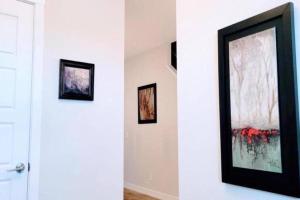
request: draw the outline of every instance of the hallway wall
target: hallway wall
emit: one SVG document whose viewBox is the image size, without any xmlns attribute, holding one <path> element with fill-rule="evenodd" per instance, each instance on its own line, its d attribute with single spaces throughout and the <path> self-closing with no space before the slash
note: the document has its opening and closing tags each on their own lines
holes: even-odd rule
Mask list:
<svg viewBox="0 0 300 200">
<path fill-rule="evenodd" d="M 170 44 L 166 44 L 129 59 L 125 63 L 125 187 L 135 190 L 166 200 L 170 200 L 177 199 L 178 193 L 178 171 L 177 126 L 177 95 L 176 72 L 172 71 L 170 64 Z M 157 83 L 157 100 L 158 120 L 158 124 L 138 124 L 137 95 L 137 87 L 152 83 Z"/>
<path fill-rule="evenodd" d="M 43 127 L 41 149 L 41 175 L 40 200 L 121 200 L 123 196 L 123 124 L 124 116 L 123 112 L 124 64 L 124 0 L 47 0 L 45 9 L 46 13 L 45 20 L 45 58 L 43 94 Z M 70 100 L 58 100 L 59 62 L 61 58 L 85 62 L 95 63 L 95 97 L 93 102 Z"/>
<path fill-rule="evenodd" d="M 177 0 L 177 33 L 178 55 L 178 94 L 179 148 L 180 200 L 281 200 L 290 200 L 295 199 L 289 197 L 221 183 L 221 178 L 219 118 L 218 73 L 218 42 L 217 31 L 222 28 L 278 6 L 287 2 L 286 0 L 212 0 L 208 1 L 190 0 Z M 293 0 L 295 7 L 296 45 L 298 56 L 298 69 L 300 66 L 300 0 Z M 298 81 L 299 79 L 300 70 L 298 70 Z"/>
</svg>

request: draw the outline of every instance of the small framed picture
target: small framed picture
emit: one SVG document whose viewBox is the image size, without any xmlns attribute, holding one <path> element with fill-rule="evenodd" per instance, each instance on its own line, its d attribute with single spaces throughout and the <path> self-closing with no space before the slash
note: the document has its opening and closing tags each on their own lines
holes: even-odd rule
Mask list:
<svg viewBox="0 0 300 200">
<path fill-rule="evenodd" d="M 289 3 L 276 8 L 225 28 L 219 31 L 219 78 L 220 112 L 221 148 L 222 176 L 223 182 L 267 191 L 291 196 L 300 197 L 299 152 L 299 130 L 298 107 L 296 73 L 294 39 L 293 3 Z"/>
<path fill-rule="evenodd" d="M 93 101 L 94 97 L 94 64 L 79 62 L 61 59 L 60 62 L 60 70 L 59 93 L 59 99 L 67 99 L 82 100 Z"/>
<path fill-rule="evenodd" d="M 157 100 L 156 87 L 156 83 L 152 84 L 139 87 L 138 88 L 138 123 L 141 124 L 153 123 L 157 123 Z"/>
</svg>

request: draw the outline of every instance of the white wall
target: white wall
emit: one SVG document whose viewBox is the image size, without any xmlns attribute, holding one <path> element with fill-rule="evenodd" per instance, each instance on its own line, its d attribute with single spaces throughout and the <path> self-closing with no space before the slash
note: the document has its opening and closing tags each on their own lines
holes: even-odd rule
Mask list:
<svg viewBox="0 0 300 200">
<path fill-rule="evenodd" d="M 176 0 L 125 0 L 125 59 L 129 59 L 129 58 L 145 52 L 148 50 L 155 48 L 165 43 L 170 43 L 176 40 Z"/>
<path fill-rule="evenodd" d="M 180 187 L 180 200 L 248 200 L 287 200 L 292 198 L 260 191 L 224 184 L 221 181 L 220 145 L 219 122 L 218 77 L 217 30 L 277 6 L 286 2 L 285 0 L 212 0 L 208 1 L 190 0 L 177 0 L 177 29 L 178 51 L 178 98 L 179 108 L 178 112 L 179 120 L 179 155 Z M 300 53 L 300 0 L 294 0 L 295 5 L 296 19 L 297 49 Z M 298 66 L 300 66 L 300 61 L 298 58 Z"/>
<path fill-rule="evenodd" d="M 124 61 L 124 0 L 50 0 L 46 2 L 45 39 L 45 61 L 43 93 L 43 126 L 41 150 L 41 179 L 40 200 L 119 200 L 123 198 L 123 125 L 123 99 L 124 75 L 123 71 Z M 59 100 L 58 96 L 59 58 L 70 59 L 85 62 L 95 63 L 95 100 L 91 102 L 64 100 Z"/>
<path fill-rule="evenodd" d="M 125 62 L 125 182 L 125 186 L 163 199 L 175 199 L 178 195 L 178 159 L 177 136 L 177 83 L 176 72 L 172 71 L 170 64 L 170 44 L 164 45 L 157 48 L 130 59 Z M 137 87 L 152 83 L 157 83 L 157 100 L 158 120 L 158 124 L 138 124 L 137 107 Z"/>
</svg>

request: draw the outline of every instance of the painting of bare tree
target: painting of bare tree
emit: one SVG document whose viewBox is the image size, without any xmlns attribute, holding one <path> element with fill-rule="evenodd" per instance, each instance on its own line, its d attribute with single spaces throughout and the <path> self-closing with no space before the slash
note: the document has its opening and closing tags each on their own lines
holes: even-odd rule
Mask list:
<svg viewBox="0 0 300 200">
<path fill-rule="evenodd" d="M 59 94 L 59 98 L 62 99 L 85 100 L 93 101 L 94 92 L 94 64 L 80 62 L 61 59 L 60 64 L 60 71 Z"/>
<path fill-rule="evenodd" d="M 138 88 L 138 109 L 139 119 L 139 123 L 155 123 L 157 114 L 156 113 L 156 84 L 150 84 L 152 85 L 143 86 Z"/>
<path fill-rule="evenodd" d="M 235 167 L 282 173 L 280 136 L 279 117 L 278 90 L 277 60 L 276 39 L 276 28 L 272 28 L 234 40 L 229 43 L 229 60 L 230 82 L 230 98 L 231 116 L 232 138 L 232 154 L 233 166 Z"/>
<path fill-rule="evenodd" d="M 64 84 L 64 88 L 65 92 L 77 94 L 81 94 L 88 95 L 89 91 L 90 83 L 89 79 L 90 77 L 89 72 L 90 74 L 90 70 L 86 69 L 75 68 L 66 66 L 65 69 L 64 80 L 65 80 Z"/>
</svg>

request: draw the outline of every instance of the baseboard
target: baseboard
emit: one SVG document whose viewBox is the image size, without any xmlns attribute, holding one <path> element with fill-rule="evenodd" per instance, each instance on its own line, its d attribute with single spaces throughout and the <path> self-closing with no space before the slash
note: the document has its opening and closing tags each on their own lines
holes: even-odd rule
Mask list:
<svg viewBox="0 0 300 200">
<path fill-rule="evenodd" d="M 136 185 L 131 183 L 125 182 L 124 187 L 131 190 L 144 194 L 151 196 L 155 198 L 157 198 L 161 200 L 178 200 L 178 197 L 171 195 L 167 194 L 157 191 L 152 190 L 147 188 Z"/>
</svg>

